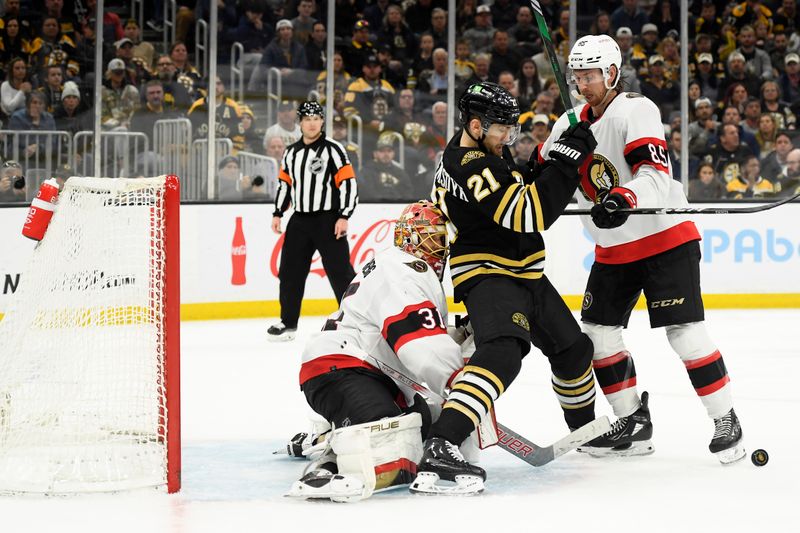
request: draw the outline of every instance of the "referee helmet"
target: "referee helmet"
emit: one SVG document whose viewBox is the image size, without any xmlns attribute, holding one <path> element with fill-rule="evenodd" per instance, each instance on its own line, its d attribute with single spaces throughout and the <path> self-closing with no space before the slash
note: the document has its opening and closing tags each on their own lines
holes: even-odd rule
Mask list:
<svg viewBox="0 0 800 533">
<path fill-rule="evenodd" d="M 297 111 L 298 120 L 302 120 L 303 116 L 313 116 L 317 115 L 324 118 L 324 109 L 320 103 L 316 101 L 312 100 L 307 100 L 300 104 Z"/>
</svg>

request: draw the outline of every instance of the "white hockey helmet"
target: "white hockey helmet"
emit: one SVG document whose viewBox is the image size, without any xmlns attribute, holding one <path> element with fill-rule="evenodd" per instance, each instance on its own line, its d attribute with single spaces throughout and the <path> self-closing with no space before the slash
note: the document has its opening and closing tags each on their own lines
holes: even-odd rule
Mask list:
<svg viewBox="0 0 800 533">
<path fill-rule="evenodd" d="M 618 45 L 614 39 L 606 35 L 589 35 L 581 38 L 574 45 L 569 55 L 568 62 L 569 74 L 572 79 L 572 71 L 599 68 L 602 72 L 606 89 L 615 88 L 620 80 L 620 70 L 622 62 L 622 56 Z M 616 66 L 618 74 L 612 84 L 610 69 L 611 65 Z"/>
</svg>

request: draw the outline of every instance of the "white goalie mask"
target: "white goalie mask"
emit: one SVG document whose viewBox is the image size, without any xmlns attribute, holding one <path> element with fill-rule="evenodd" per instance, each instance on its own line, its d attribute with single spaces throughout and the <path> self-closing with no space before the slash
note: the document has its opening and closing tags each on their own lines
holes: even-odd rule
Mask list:
<svg viewBox="0 0 800 533">
<path fill-rule="evenodd" d="M 618 45 L 614 39 L 606 35 L 589 35 L 578 40 L 573 47 L 568 57 L 568 78 L 572 84 L 577 85 L 577 81 L 574 71 L 579 70 L 597 69 L 601 70 L 606 89 L 612 89 L 618 85 L 620 78 L 620 70 L 622 62 L 622 56 Z M 612 80 L 610 68 L 613 64 L 617 71 L 616 79 Z"/>
</svg>

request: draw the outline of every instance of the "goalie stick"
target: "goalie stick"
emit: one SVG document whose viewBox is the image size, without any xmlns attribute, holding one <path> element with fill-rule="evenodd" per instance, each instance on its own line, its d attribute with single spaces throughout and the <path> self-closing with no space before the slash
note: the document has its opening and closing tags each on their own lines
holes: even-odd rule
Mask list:
<svg viewBox="0 0 800 533">
<path fill-rule="evenodd" d="M 557 58 L 550 35 L 548 27 L 543 15 L 542 9 L 538 0 L 529 0 L 535 16 L 540 33 L 557 83 L 562 103 L 566 111 L 570 125 L 574 125 L 579 121 L 575 114 L 566 84 L 564 76 L 561 71 L 560 65 Z"/>
<path fill-rule="evenodd" d="M 756 213 L 772 209 L 792 201 L 800 197 L 800 192 L 778 201 L 761 205 L 749 207 L 734 207 L 730 208 L 722 207 L 707 207 L 703 208 L 683 207 L 670 207 L 640 208 L 630 209 L 626 208 L 620 209 L 614 212 L 624 213 L 632 215 L 674 214 L 743 214 Z M 574 209 L 562 211 L 562 215 L 591 215 L 591 209 Z"/>
<path fill-rule="evenodd" d="M 499 438 L 498 445 L 504 450 L 518 458 L 535 467 L 543 466 L 564 454 L 597 437 L 610 431 L 611 427 L 607 416 L 603 416 L 570 433 L 549 446 L 540 446 L 527 439 L 503 424 L 497 423 Z M 372 356 L 367 355 L 370 361 L 386 375 L 404 384 L 429 399 L 440 402 L 445 402 L 443 398 L 412 378 Z"/>
</svg>

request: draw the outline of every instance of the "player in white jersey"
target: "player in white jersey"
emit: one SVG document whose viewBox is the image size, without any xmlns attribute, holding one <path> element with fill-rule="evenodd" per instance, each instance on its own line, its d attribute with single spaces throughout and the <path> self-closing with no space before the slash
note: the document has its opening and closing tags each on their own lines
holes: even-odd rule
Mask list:
<svg viewBox="0 0 800 533">
<path fill-rule="evenodd" d="M 593 364 L 597 380 L 619 419 L 609 433 L 580 448 L 594 455 L 642 455 L 654 452 L 647 392 L 637 395 L 634 361 L 624 345 L 621 333 L 641 292 L 645 294 L 651 327 L 665 327 L 669 343 L 684 363 L 692 383 L 716 429 L 709 448 L 723 464 L 743 458 L 742 431 L 733 407 L 728 375 L 721 355 L 705 329 L 699 277 L 700 235 L 693 222 L 676 215 L 638 215 L 632 218 L 617 209 L 641 207 L 678 207 L 688 205 L 680 183 L 673 180 L 660 113 L 654 102 L 639 94 L 624 91 L 620 80 L 621 52 L 610 36 L 586 36 L 578 40 L 569 55 L 569 77 L 587 103 L 575 107 L 575 114 L 590 124 L 598 145 L 583 167 L 578 202 L 583 207 L 591 206 L 591 217 L 583 217 L 583 224 L 596 242 L 595 256 L 582 306 L 584 329 L 594 344 Z M 538 149 L 540 161 L 569 124 L 565 113 L 555 124 L 549 138 Z"/>
<path fill-rule="evenodd" d="M 420 201 L 406 207 L 395 226 L 395 246 L 379 253 L 359 271 L 344 294 L 339 310 L 328 318 L 322 330 L 307 343 L 302 355 L 300 385 L 310 406 L 335 428 L 328 440 L 329 448 L 306 475 L 293 485 L 289 495 L 304 498 L 328 498 L 340 501 L 364 499 L 376 490 L 412 482 L 422 453 L 422 438 L 431 424 L 431 414 L 424 401 L 409 388 L 380 372 L 374 358 L 428 385 L 431 390 L 443 396 L 451 379 L 464 365 L 460 347 L 447 332 L 447 302 L 441 282 L 448 248 L 443 214 L 428 201 Z"/>
</svg>

